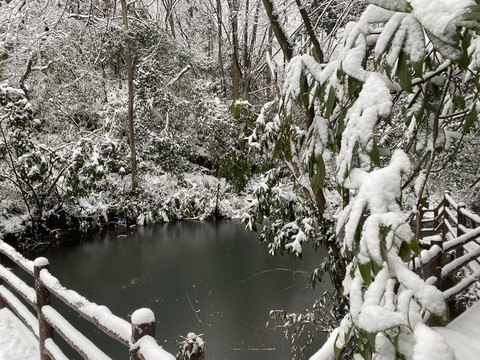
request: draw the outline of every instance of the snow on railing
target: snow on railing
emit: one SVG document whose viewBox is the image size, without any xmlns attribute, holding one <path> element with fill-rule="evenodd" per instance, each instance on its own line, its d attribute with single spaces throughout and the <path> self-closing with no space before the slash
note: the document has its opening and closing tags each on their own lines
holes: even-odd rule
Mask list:
<svg viewBox="0 0 480 360">
<path fill-rule="evenodd" d="M 50 273 L 48 260 L 44 258 L 38 258 L 34 261 L 27 260 L 12 247 L 0 240 L 0 253 L 6 256 L 33 278 L 34 287 L 30 286 L 9 270 L 0 264 L 0 309 L 8 305 L 31 331 L 39 341 L 40 360 L 52 359 L 61 360 L 68 359 L 54 341 L 53 336 L 54 332 L 58 333 L 69 345 L 79 353 L 82 358 L 95 360 L 110 359 L 107 355 L 65 319 L 50 303 L 51 296 L 55 296 L 85 319 L 109 336 L 127 347 L 130 359 L 175 360 L 175 357 L 158 345 L 154 337 L 155 331 L 155 319 L 153 313 L 148 309 L 137 310 L 132 316 L 131 323 L 115 315 L 106 307 L 91 302 L 76 292 L 66 288 Z M 36 310 L 36 317 L 12 292 L 16 292 L 32 307 Z M 9 285 L 10 290 L 5 287 L 4 282 Z"/>
<path fill-rule="evenodd" d="M 421 251 L 419 256 L 415 255 L 409 262 L 410 269 L 420 272 L 425 276 L 435 280 L 435 285 L 440 288 L 443 280 L 453 275 L 459 270 L 467 266 L 471 269 L 472 274 L 463 279 L 459 283 L 444 291 L 444 295 L 447 300 L 451 299 L 471 286 L 480 278 L 480 216 L 470 212 L 466 209 L 464 204 L 455 202 L 447 190 L 442 201 L 432 209 L 418 209 L 416 221 L 416 235 L 420 245 L 429 247 Z M 451 254 L 448 258 L 452 260 L 444 265 L 445 253 Z"/>
</svg>

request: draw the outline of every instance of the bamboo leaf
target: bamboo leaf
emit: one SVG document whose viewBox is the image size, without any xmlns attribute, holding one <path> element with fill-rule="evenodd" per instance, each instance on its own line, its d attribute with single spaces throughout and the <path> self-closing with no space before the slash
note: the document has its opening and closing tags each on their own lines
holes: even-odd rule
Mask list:
<svg viewBox="0 0 480 360">
<path fill-rule="evenodd" d="M 420 254 L 419 244 L 417 239 L 415 238 L 413 238 L 409 246 L 412 251 L 417 254 Z"/>
<path fill-rule="evenodd" d="M 325 114 L 327 119 L 330 118 L 331 115 L 333 111 L 336 101 L 336 96 L 334 86 L 330 87 L 327 100 L 325 106 Z"/>
<path fill-rule="evenodd" d="M 469 114 L 466 118 L 463 128 L 464 133 L 467 133 L 472 126 L 478 118 L 478 114 L 476 108 L 476 104 L 474 104 Z"/>
<path fill-rule="evenodd" d="M 366 285 L 368 286 L 372 281 L 372 275 L 371 277 L 372 271 L 372 262 L 370 262 L 366 264 L 360 264 L 358 265 L 360 273 L 365 284 Z"/>
<path fill-rule="evenodd" d="M 309 168 L 309 172 L 311 185 L 313 190 L 315 191 L 318 189 L 323 187 L 325 181 L 326 175 L 326 170 L 324 161 L 322 155 L 320 155 L 310 161 Z"/>
<path fill-rule="evenodd" d="M 410 67 L 407 64 L 407 54 L 402 50 L 401 52 L 400 50 L 399 58 L 397 64 L 397 68 L 396 73 L 400 86 L 406 91 L 410 93 L 412 92 L 412 75 Z"/>
<path fill-rule="evenodd" d="M 375 139 L 373 139 L 373 146 L 372 150 L 369 155 L 371 159 L 375 165 L 380 166 L 380 154 L 379 149 L 377 143 Z"/>
</svg>

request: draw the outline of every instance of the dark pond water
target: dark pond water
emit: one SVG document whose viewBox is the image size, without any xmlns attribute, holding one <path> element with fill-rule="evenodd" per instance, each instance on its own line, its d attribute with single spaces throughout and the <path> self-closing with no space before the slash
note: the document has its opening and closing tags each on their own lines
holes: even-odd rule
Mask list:
<svg viewBox="0 0 480 360">
<path fill-rule="evenodd" d="M 280 332 L 267 331 L 265 327 L 270 309 L 285 309 L 289 311 L 297 311 L 310 307 L 322 291 L 318 288 L 315 292 L 309 287 L 307 277 L 293 270 L 305 270 L 309 275 L 323 257 L 322 253 L 306 252 L 302 261 L 285 256 L 281 258 L 269 258 L 266 247 L 258 245 L 257 234 L 246 232 L 240 224 L 229 221 L 213 222 L 181 222 L 129 230 L 125 237 L 119 232 L 106 233 L 86 242 L 66 242 L 48 249 L 40 254 L 49 259 L 51 272 L 67 287 L 75 290 L 91 301 L 108 306 L 113 313 L 129 321 L 131 312 L 142 307 L 152 308 L 156 317 L 156 338 L 168 352 L 176 354 L 178 341 L 189 332 L 204 333 L 207 343 L 207 359 L 290 359 L 290 348 Z M 84 321 L 70 314 L 71 320 L 114 359 L 128 359 L 128 350 L 116 344 Z M 198 312 L 202 325 L 199 324 L 188 298 Z M 319 337 L 311 353 L 322 343 Z"/>
</svg>

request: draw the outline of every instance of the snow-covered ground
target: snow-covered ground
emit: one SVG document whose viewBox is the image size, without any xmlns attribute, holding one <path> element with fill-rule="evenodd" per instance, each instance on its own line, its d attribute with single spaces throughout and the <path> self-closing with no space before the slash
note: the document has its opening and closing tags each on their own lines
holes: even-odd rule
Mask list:
<svg viewBox="0 0 480 360">
<path fill-rule="evenodd" d="M 444 337 L 448 345 L 455 351 L 455 355 L 458 360 L 474 360 L 479 359 L 480 353 L 480 302 L 478 302 L 469 309 L 453 321 L 445 328 L 438 327 L 434 330 Z"/>
<path fill-rule="evenodd" d="M 39 354 L 37 342 L 35 337 L 19 319 L 8 309 L 6 308 L 0 310 L 0 360 L 34 360 L 39 359 Z"/>
</svg>

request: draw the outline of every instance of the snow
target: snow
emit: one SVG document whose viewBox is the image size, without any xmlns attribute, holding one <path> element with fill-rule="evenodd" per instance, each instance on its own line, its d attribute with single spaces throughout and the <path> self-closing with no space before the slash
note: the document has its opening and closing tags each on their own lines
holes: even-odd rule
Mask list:
<svg viewBox="0 0 480 360">
<path fill-rule="evenodd" d="M 5 254 L 15 262 L 20 265 L 28 272 L 33 275 L 33 262 L 24 258 L 21 254 L 20 254 L 11 246 L 0 240 L 0 248 L 1 252 Z"/>
<path fill-rule="evenodd" d="M 447 344 L 442 336 L 430 328 L 420 322 L 416 327 L 414 333 L 415 343 L 413 360 L 456 360 L 455 355 L 451 347 Z M 464 360 L 468 358 L 460 358 Z M 474 360 L 475 357 L 470 359 Z"/>
<path fill-rule="evenodd" d="M 8 308 L 0 309 L 0 360 L 35 360 L 40 358 L 37 342 L 34 336 L 16 316 L 15 316 Z"/>
<path fill-rule="evenodd" d="M 175 360 L 176 358 L 172 355 L 166 351 L 156 343 L 155 339 L 150 336 L 144 336 L 136 343 L 140 348 L 140 352 L 145 360 Z"/>
<path fill-rule="evenodd" d="M 136 310 L 131 316 L 131 320 L 132 324 L 136 325 L 140 325 L 144 324 L 153 323 L 155 322 L 155 317 L 153 311 L 147 308 L 143 308 Z"/>
<path fill-rule="evenodd" d="M 13 310 L 24 322 L 30 329 L 37 338 L 39 334 L 38 323 L 37 317 L 33 315 L 27 307 L 10 291 L 2 285 L 0 288 L 0 294 L 10 306 Z"/>
<path fill-rule="evenodd" d="M 407 288 L 413 291 L 414 295 L 423 306 L 431 313 L 443 318 L 447 317 L 444 297 L 442 292 L 435 287 L 427 284 L 416 274 L 409 270 L 406 264 L 398 256 L 391 254 L 387 254 L 387 262 L 391 273 L 397 278 L 399 282 Z"/>
<path fill-rule="evenodd" d="M 461 346 L 455 345 L 455 334 L 458 335 L 462 334 L 467 337 L 469 337 L 469 344 L 464 351 L 467 352 L 469 347 L 474 356 L 470 357 L 466 356 L 457 356 L 458 359 L 472 359 L 476 358 L 480 352 L 480 342 L 477 340 L 480 339 L 480 301 L 473 305 L 473 306 L 463 313 L 444 328 L 438 327 L 434 328 L 437 333 L 448 333 L 448 336 L 444 336 L 451 347 L 457 352 Z M 457 337 L 462 338 L 462 335 Z"/>
<path fill-rule="evenodd" d="M 401 213 L 400 209 L 395 199 L 400 189 L 400 184 L 402 173 L 408 173 L 411 168 L 411 165 L 407 155 L 402 150 L 397 150 L 393 155 L 390 164 L 386 167 L 367 173 L 361 170 L 357 169 L 350 176 L 350 183 L 346 184 L 349 188 L 359 188 L 358 194 L 344 210 L 339 218 L 337 229 L 337 234 L 345 224 L 345 248 L 352 250 L 358 222 L 362 216 L 367 206 L 368 206 L 372 214 L 377 214 L 383 218 L 382 223 L 388 226 L 387 222 L 395 218 L 395 215 L 388 215 L 389 212 L 396 213 Z M 369 242 L 366 248 L 374 249 L 379 247 L 374 242 L 378 242 L 378 238 L 373 237 L 368 239 L 361 239 Z M 395 223 L 398 227 L 399 222 L 396 219 Z"/>
<path fill-rule="evenodd" d="M 88 317 L 93 319 L 105 328 L 110 330 L 121 338 L 124 343 L 129 343 L 131 336 L 131 324 L 126 321 L 114 315 L 107 307 L 98 305 L 89 301 L 84 297 L 72 290 L 67 289 L 60 284 L 58 280 L 45 269 L 40 272 L 40 277 L 44 284 L 51 290 L 52 290 L 70 304 L 76 307 L 80 313 L 84 314 Z"/>
<path fill-rule="evenodd" d="M 379 118 L 388 116 L 391 110 L 392 104 L 390 92 L 388 87 L 380 76 L 372 74 L 367 79 L 357 100 L 347 113 L 346 127 L 343 133 L 340 152 L 337 158 L 337 167 L 339 183 L 343 183 L 345 178 L 348 176 L 351 164 L 353 160 L 354 150 L 358 148 L 358 152 L 361 162 L 361 168 L 365 170 L 369 169 L 371 160 L 365 153 L 371 151 L 373 147 L 373 130 L 379 119 Z"/>
<path fill-rule="evenodd" d="M 452 35 L 456 30 L 456 21 L 459 16 L 460 15 L 466 12 L 466 7 L 476 5 L 475 1 L 471 0 L 438 0 L 434 1 L 418 0 L 409 0 L 409 1 L 413 8 L 413 15 L 421 22 L 423 26 L 431 32 L 437 37 L 446 39 Z"/>
<path fill-rule="evenodd" d="M 198 335 L 190 331 L 185 339 L 181 344 L 180 354 L 190 359 L 193 355 L 200 354 L 204 352 L 205 344 L 202 338 L 203 335 Z"/>
<path fill-rule="evenodd" d="M 35 259 L 33 263 L 34 265 L 34 267 L 41 267 L 48 266 L 49 264 L 49 260 L 43 257 L 39 257 Z"/>
<path fill-rule="evenodd" d="M 42 307 L 42 312 L 45 317 L 50 324 L 55 324 L 55 328 L 59 329 L 69 341 L 72 344 L 82 352 L 85 356 L 85 358 L 93 360 L 110 360 L 110 357 L 103 353 L 100 349 L 81 333 L 77 330 L 61 315 L 53 308 L 48 305 Z"/>
<path fill-rule="evenodd" d="M 394 327 L 401 325 L 405 325 L 407 322 L 405 317 L 401 314 L 397 312 L 389 310 L 382 306 L 378 305 L 370 305 L 362 307 L 362 311 L 359 317 L 359 325 L 365 330 L 370 333 L 374 333 L 387 330 Z"/>
<path fill-rule="evenodd" d="M 15 275 L 2 265 L 0 265 L 0 277 L 10 284 L 14 286 L 28 301 L 33 304 L 36 302 L 36 295 L 35 290 Z"/>
<path fill-rule="evenodd" d="M 339 328 L 336 328 L 329 336 L 327 341 L 311 358 L 310 356 L 310 360 L 334 360 L 335 358 L 333 348 L 334 350 L 334 344 L 336 339 L 339 332 Z"/>
<path fill-rule="evenodd" d="M 54 343 L 53 339 L 50 338 L 45 340 L 45 348 L 54 356 L 55 360 L 68 360 L 68 359 L 63 353 L 58 346 Z"/>
</svg>

